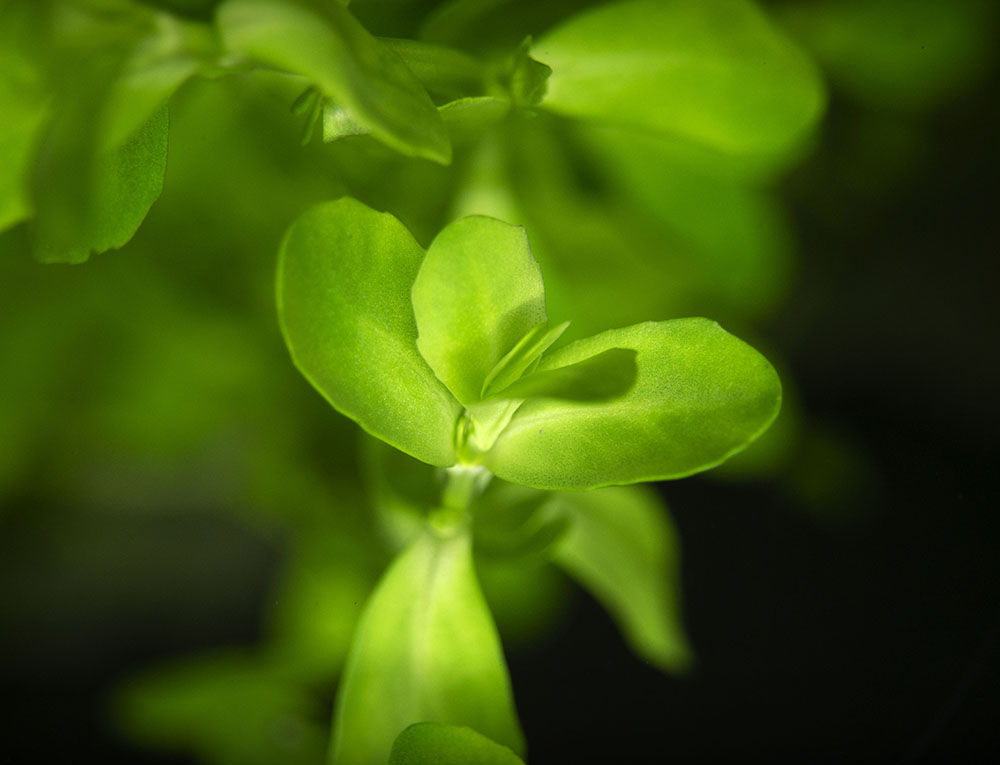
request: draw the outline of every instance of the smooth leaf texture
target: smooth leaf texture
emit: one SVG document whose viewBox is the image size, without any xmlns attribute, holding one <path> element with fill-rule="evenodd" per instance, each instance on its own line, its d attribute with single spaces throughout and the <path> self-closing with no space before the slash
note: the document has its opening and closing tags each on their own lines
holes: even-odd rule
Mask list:
<svg viewBox="0 0 1000 765">
<path fill-rule="evenodd" d="M 554 547 L 554 561 L 592 593 L 617 621 L 623 633 L 638 654 L 662 669 L 672 672 L 684 671 L 692 660 L 681 617 L 679 541 L 666 510 L 652 491 L 642 487 L 611 487 L 588 492 L 563 492 L 551 499 L 545 509 L 562 514 L 569 521 L 568 529 Z"/>
<path fill-rule="evenodd" d="M 337 765 L 382 765 L 388 758 L 394 740 L 409 725 L 427 720 L 467 726 L 516 751 L 523 751 L 523 739 L 515 713 L 505 662 L 495 627 L 474 574 L 469 537 L 465 534 L 442 538 L 428 530 L 393 562 L 366 606 L 352 647 L 337 704 L 331 761 Z"/>
<path fill-rule="evenodd" d="M 814 124 L 824 104 L 821 83 L 809 60 L 771 25 L 754 4 L 745 0 L 630 0 L 602 5 L 573 17 L 546 35 L 533 49 L 531 55 L 553 68 L 542 107 L 563 115 L 673 135 L 729 155 L 782 153 L 798 142 Z"/>
<path fill-rule="evenodd" d="M 113 149 L 100 152 L 95 150 L 96 137 L 91 134 L 78 135 L 69 115 L 62 115 L 69 123 L 54 124 L 45 141 L 32 183 L 36 216 L 34 223 L 35 255 L 40 261 L 77 263 L 87 260 L 92 252 L 98 253 L 122 246 L 130 240 L 161 192 L 166 165 L 168 133 L 168 115 L 165 105 L 147 122 L 134 132 L 126 142 Z"/>
<path fill-rule="evenodd" d="M 626 395 L 603 403 L 581 403 L 543 399 L 524 402 L 485 458 L 485 464 L 499 477 L 538 488 L 577 489 L 682 477 L 717 465 L 759 436 L 775 417 L 780 405 L 781 386 L 773 368 L 759 353 L 711 321 L 697 318 L 645 323 L 606 332 L 572 344 L 541 360 L 539 372 L 573 364 L 614 347 L 636 350 L 637 379 Z"/>
<path fill-rule="evenodd" d="M 540 323 L 527 333 L 491 370 L 483 384 L 482 397 L 486 398 L 503 390 L 519 379 L 539 360 L 541 356 L 565 331 L 569 325 L 568 321 L 549 329 L 546 322 Z"/>
<path fill-rule="evenodd" d="M 546 321 L 544 287 L 539 267 L 530 250 L 524 229 L 490 218 L 473 216 L 459 220 L 444 228 L 431 244 L 412 289 L 413 308 L 419 333 L 417 344 L 421 353 L 439 378 L 463 405 L 468 406 L 478 402 L 487 377 L 499 361 L 533 328 Z"/>
<path fill-rule="evenodd" d="M 444 164 L 451 162 L 451 148 L 442 120 L 429 96 L 416 77 L 393 50 L 370 35 L 344 7 L 337 3 L 300 0 L 228 0 L 219 7 L 218 20 L 227 46 L 259 62 L 303 75 L 314 81 L 326 96 L 350 111 L 356 121 L 368 127 L 375 138 L 403 154 L 426 158 Z"/>
<path fill-rule="evenodd" d="M 573 364 L 552 369 L 540 370 L 525 376 L 496 395 L 506 398 L 551 398 L 578 401 L 597 401 L 621 396 L 629 390 L 635 381 L 637 370 L 634 351 L 630 349 L 613 348 L 601 352 L 596 355 Z"/>
<path fill-rule="evenodd" d="M 418 352 L 410 291 L 423 257 L 423 250 L 402 224 L 391 215 L 377 212 L 349 198 L 316 206 L 299 218 L 286 234 L 279 257 L 277 297 L 282 330 L 296 365 L 333 406 L 376 436 L 419 459 L 437 465 L 454 465 L 453 435 L 460 408 Z"/>
<path fill-rule="evenodd" d="M 522 760 L 510 749 L 495 742 L 468 727 L 429 722 L 411 725 L 399 735 L 392 747 L 389 765 L 524 765 Z"/>
</svg>

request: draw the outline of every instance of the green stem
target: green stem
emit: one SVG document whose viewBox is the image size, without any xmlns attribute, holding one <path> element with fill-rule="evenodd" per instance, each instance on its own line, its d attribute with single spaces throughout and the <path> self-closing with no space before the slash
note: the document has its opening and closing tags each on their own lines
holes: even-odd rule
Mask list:
<svg viewBox="0 0 1000 765">
<path fill-rule="evenodd" d="M 474 499 L 484 491 L 492 476 L 488 469 L 481 465 L 458 464 L 445 470 L 445 482 L 442 494 L 441 506 L 432 511 L 429 517 L 431 524 L 440 531 L 452 531 L 464 525 L 468 519 L 469 510 Z"/>
</svg>

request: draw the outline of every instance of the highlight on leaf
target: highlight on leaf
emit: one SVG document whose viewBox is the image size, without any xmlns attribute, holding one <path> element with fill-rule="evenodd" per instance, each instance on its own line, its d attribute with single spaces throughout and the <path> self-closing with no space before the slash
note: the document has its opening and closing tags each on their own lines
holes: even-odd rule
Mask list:
<svg viewBox="0 0 1000 765">
<path fill-rule="evenodd" d="M 279 264 L 279 313 L 294 360 L 332 404 L 375 435 L 430 464 L 481 463 L 504 480 L 544 489 L 579 489 L 680 477 L 713 467 L 751 443 L 773 420 L 780 404 L 780 383 L 771 365 L 753 349 L 705 318 L 650 322 L 610 331 L 551 350 L 567 325 L 548 326 L 543 280 L 522 228 L 476 215 L 447 225 L 425 253 L 397 220 L 348 199 L 314 208 L 289 229 Z"/>
</svg>

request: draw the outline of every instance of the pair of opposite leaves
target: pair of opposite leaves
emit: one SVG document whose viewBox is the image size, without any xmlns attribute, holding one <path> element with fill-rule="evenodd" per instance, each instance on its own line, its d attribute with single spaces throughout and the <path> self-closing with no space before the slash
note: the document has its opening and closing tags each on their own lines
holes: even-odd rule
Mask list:
<svg viewBox="0 0 1000 765">
<path fill-rule="evenodd" d="M 771 365 L 756 351 L 709 320 L 698 318 L 646 323 L 607 331 L 547 353 L 567 325 L 548 328 L 541 274 L 522 229 L 491 218 L 471 216 L 446 226 L 425 252 L 399 220 L 348 198 L 311 208 L 292 225 L 281 246 L 277 287 L 280 322 L 294 361 L 315 387 L 338 409 L 374 435 L 418 459 L 439 466 L 478 462 L 504 480 L 544 489 L 578 489 L 680 477 L 712 467 L 744 447 L 766 429 L 780 408 L 781 385 Z"/>
</svg>

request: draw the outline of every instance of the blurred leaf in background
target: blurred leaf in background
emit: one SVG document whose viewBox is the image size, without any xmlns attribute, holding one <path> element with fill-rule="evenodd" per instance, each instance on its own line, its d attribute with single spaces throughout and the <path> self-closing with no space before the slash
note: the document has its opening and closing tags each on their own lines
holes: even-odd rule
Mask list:
<svg viewBox="0 0 1000 765">
<path fill-rule="evenodd" d="M 781 3 L 777 16 L 813 53 L 836 87 L 864 104 L 879 110 L 920 111 L 931 109 L 974 85 L 984 76 L 996 54 L 993 26 L 997 18 L 997 5 L 986 0 L 848 0 L 835 2 Z"/>
</svg>

